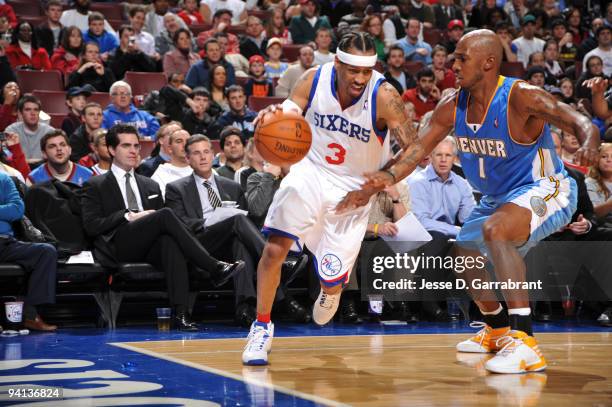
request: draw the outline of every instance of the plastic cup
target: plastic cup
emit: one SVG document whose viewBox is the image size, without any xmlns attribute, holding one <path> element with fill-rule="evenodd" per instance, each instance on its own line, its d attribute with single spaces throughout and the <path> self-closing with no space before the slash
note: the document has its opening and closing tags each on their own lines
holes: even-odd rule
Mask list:
<svg viewBox="0 0 612 407">
<path fill-rule="evenodd" d="M 564 315 L 567 317 L 570 317 L 575 315 L 575 300 L 576 299 L 571 296 L 562 296 L 562 307 L 564 311 Z"/>
<path fill-rule="evenodd" d="M 170 329 L 171 315 L 171 309 L 169 308 L 156 308 L 157 320 L 158 331 L 169 331 Z"/>
<path fill-rule="evenodd" d="M 17 330 L 22 326 L 23 306 L 23 301 L 15 301 L 13 302 L 5 302 L 5 312 L 7 323 L 7 328 Z"/>
</svg>

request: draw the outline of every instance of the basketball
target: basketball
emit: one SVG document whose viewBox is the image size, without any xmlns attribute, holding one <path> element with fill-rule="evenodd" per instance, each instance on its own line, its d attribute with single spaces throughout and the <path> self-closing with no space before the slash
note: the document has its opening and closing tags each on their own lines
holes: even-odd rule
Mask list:
<svg viewBox="0 0 612 407">
<path fill-rule="evenodd" d="M 262 122 L 255 130 L 254 139 L 257 150 L 266 161 L 278 166 L 294 164 L 304 158 L 310 149 L 312 138 L 311 129 L 305 119 L 300 115 L 294 112 L 283 112 L 280 108 L 274 112 L 270 112 L 265 115 Z"/>
</svg>

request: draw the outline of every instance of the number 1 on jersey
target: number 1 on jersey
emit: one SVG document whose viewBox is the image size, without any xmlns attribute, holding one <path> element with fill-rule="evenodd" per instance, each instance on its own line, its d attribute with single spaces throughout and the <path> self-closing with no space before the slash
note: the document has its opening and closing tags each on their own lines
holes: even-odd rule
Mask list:
<svg viewBox="0 0 612 407">
<path fill-rule="evenodd" d="M 342 164 L 345 160 L 346 151 L 345 148 L 340 145 L 336 143 L 332 143 L 327 146 L 327 147 L 333 150 L 334 155 L 332 156 L 325 156 L 326 161 L 330 164 L 334 165 L 338 165 Z"/>
<path fill-rule="evenodd" d="M 486 178 L 484 162 L 484 158 L 483 157 L 479 157 L 479 174 L 482 179 L 484 179 Z"/>
</svg>

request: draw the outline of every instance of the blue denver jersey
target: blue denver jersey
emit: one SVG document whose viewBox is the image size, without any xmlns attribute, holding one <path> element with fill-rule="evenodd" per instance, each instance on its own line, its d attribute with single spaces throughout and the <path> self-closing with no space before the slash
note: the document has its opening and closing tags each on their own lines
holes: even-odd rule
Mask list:
<svg viewBox="0 0 612 407">
<path fill-rule="evenodd" d="M 90 177 L 94 175 L 91 170 L 78 164 L 73 163 L 72 171 L 68 178 L 65 182 L 70 182 L 82 186 Z M 45 164 L 41 165 L 35 169 L 30 173 L 28 177 L 33 184 L 45 182 L 53 179 L 53 178 L 46 162 Z"/>
<path fill-rule="evenodd" d="M 500 75 L 495 93 L 487 109 L 480 129 L 475 130 L 472 123 L 467 124 L 467 113 L 470 94 L 462 88 L 458 94 L 455 115 L 455 133 L 462 167 L 466 177 L 473 187 L 486 195 L 494 196 L 507 193 L 522 186 L 533 183 L 543 178 L 559 173 L 565 173 L 562 162 L 556 153 L 548 124 L 545 124 L 538 139 L 530 144 L 518 143 L 511 135 L 507 116 L 509 99 L 514 85 L 519 79 L 505 77 Z"/>
</svg>

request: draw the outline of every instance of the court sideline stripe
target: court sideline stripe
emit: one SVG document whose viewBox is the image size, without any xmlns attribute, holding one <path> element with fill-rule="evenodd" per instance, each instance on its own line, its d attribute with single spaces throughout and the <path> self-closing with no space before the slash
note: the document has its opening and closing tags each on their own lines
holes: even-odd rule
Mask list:
<svg viewBox="0 0 612 407">
<path fill-rule="evenodd" d="M 336 401 L 326 399 L 318 396 L 312 395 L 274 384 L 269 383 L 255 379 L 246 379 L 242 376 L 229 372 L 217 369 L 206 365 L 194 363 L 170 356 L 165 355 L 149 350 L 139 348 L 123 343 L 107 343 L 110 345 L 125 349 L 130 351 L 147 355 L 153 357 L 200 370 L 239 381 L 244 383 L 248 383 L 271 389 L 291 396 L 295 396 L 310 401 L 331 406 L 349 406 Z"/>
</svg>

